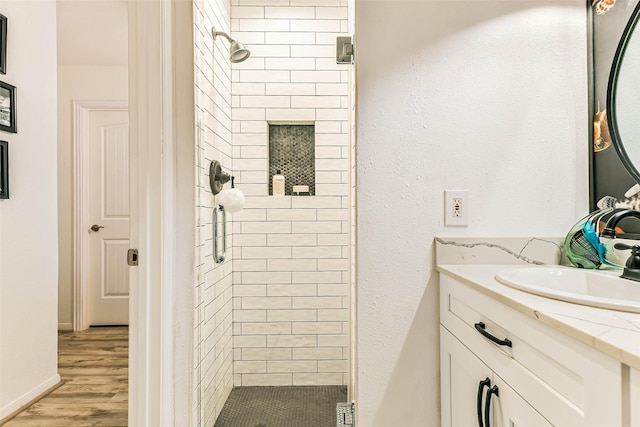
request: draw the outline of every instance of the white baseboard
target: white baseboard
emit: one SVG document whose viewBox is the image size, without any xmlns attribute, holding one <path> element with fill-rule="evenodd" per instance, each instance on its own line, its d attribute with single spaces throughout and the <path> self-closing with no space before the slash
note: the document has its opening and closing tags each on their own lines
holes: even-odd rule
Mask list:
<svg viewBox="0 0 640 427">
<path fill-rule="evenodd" d="M 56 374 L 51 378 L 32 389 L 4 407 L 0 408 L 0 420 L 2 420 L 20 409 L 24 406 L 27 405 L 60 382 L 60 376 Z"/>
<path fill-rule="evenodd" d="M 72 323 L 58 323 L 58 331 L 73 331 L 73 328 Z"/>
</svg>

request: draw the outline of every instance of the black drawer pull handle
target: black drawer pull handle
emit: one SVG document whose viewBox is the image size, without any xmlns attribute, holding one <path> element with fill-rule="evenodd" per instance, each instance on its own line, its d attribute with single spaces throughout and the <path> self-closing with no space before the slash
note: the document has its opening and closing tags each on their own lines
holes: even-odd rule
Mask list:
<svg viewBox="0 0 640 427">
<path fill-rule="evenodd" d="M 482 404 L 483 392 L 485 387 L 491 387 L 491 380 L 487 377 L 486 379 L 479 382 L 478 392 L 477 397 L 477 406 L 478 426 L 483 427 L 482 410 Z"/>
<path fill-rule="evenodd" d="M 512 347 L 512 341 L 507 338 L 501 340 L 498 338 L 489 333 L 485 330 L 485 325 L 483 322 L 479 322 L 474 324 L 475 328 L 475 329 L 485 337 L 489 339 L 493 342 L 499 345 L 504 346 Z"/>
<path fill-rule="evenodd" d="M 485 403 L 485 427 L 490 427 L 490 419 L 491 421 L 490 413 L 491 399 L 492 393 L 499 397 L 499 391 L 498 387 L 494 385 L 493 387 L 488 390 Z"/>
</svg>

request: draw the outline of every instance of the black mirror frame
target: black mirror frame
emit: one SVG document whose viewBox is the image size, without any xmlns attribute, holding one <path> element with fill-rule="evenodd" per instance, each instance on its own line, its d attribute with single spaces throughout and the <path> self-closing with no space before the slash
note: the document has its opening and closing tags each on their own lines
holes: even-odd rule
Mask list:
<svg viewBox="0 0 640 427">
<path fill-rule="evenodd" d="M 620 69 L 629 40 L 631 37 L 635 28 L 640 20 L 640 3 L 637 4 L 625 28 L 615 53 L 609 77 L 607 92 L 607 119 L 612 143 L 621 161 L 631 176 L 640 184 L 640 173 L 637 168 L 630 159 L 623 145 L 617 122 L 616 99 L 616 91 Z"/>
</svg>

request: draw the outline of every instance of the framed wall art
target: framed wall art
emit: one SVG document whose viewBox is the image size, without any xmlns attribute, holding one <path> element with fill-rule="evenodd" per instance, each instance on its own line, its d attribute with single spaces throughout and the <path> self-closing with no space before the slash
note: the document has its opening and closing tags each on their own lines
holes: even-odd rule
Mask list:
<svg viewBox="0 0 640 427">
<path fill-rule="evenodd" d="M 7 17 L 1 14 L 0 15 L 0 74 L 6 74 L 6 63 L 7 41 Z"/>
<path fill-rule="evenodd" d="M 17 133 L 16 116 L 16 88 L 13 86 L 4 82 L 0 81 L 0 130 L 12 133 Z"/>
<path fill-rule="evenodd" d="M 9 199 L 9 164 L 8 143 L 5 141 L 0 141 L 0 199 Z"/>
</svg>

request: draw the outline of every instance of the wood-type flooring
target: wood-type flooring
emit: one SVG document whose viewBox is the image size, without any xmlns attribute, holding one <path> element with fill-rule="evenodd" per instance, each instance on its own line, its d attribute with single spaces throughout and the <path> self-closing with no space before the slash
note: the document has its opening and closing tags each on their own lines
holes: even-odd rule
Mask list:
<svg viewBox="0 0 640 427">
<path fill-rule="evenodd" d="M 127 426 L 128 384 L 128 327 L 99 327 L 80 332 L 60 332 L 59 337 L 59 373 L 64 384 L 5 423 L 0 423 L 4 427 L 60 427 L 83 426 L 108 426 L 112 427 Z"/>
</svg>

